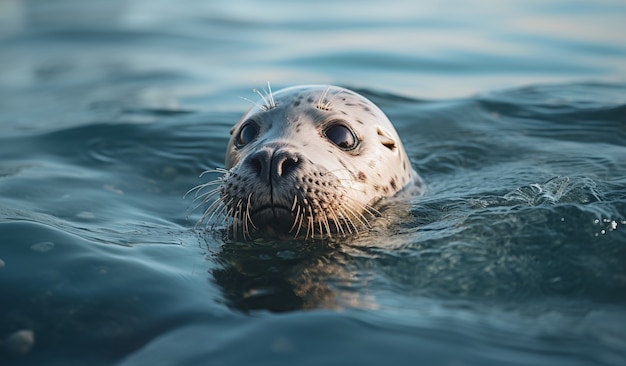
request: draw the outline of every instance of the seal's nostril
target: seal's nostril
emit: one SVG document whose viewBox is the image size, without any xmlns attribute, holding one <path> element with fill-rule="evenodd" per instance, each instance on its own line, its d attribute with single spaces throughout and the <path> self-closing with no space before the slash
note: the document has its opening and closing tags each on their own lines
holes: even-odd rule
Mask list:
<svg viewBox="0 0 626 366">
<path fill-rule="evenodd" d="M 299 163 L 298 158 L 294 156 L 295 157 L 289 156 L 281 156 L 277 161 L 276 168 L 276 172 L 278 176 L 282 176 L 286 175 L 295 170 Z"/>
<path fill-rule="evenodd" d="M 299 157 L 295 154 L 279 149 L 264 148 L 258 151 L 246 159 L 245 163 L 247 167 L 256 177 L 265 182 L 271 182 L 272 179 L 277 179 L 282 178 L 291 173 L 300 165 L 301 161 Z"/>
<path fill-rule="evenodd" d="M 263 164 L 259 158 L 257 157 L 256 157 L 249 160 L 249 163 L 251 167 L 255 173 L 258 178 L 261 174 L 263 170 Z"/>
<path fill-rule="evenodd" d="M 271 152 L 264 149 L 256 152 L 252 155 L 246 159 L 245 163 L 248 167 L 255 175 L 258 178 L 264 181 L 268 181 L 269 179 L 271 159 Z"/>
</svg>

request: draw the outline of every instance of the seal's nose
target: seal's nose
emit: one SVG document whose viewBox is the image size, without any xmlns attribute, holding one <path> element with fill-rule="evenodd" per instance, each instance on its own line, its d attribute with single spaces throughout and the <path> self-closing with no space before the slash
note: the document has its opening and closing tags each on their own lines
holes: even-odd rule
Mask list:
<svg viewBox="0 0 626 366">
<path fill-rule="evenodd" d="M 256 152 L 247 159 L 247 163 L 252 170 L 256 173 L 257 177 L 266 182 L 270 182 L 272 180 L 278 180 L 288 175 L 297 169 L 297 168 L 301 163 L 301 159 L 295 154 L 283 149 L 277 149 L 265 148 Z"/>
</svg>

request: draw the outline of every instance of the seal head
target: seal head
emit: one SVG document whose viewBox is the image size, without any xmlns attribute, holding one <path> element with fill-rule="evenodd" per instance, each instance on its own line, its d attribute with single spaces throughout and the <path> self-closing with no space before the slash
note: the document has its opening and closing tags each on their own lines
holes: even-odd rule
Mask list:
<svg viewBox="0 0 626 366">
<path fill-rule="evenodd" d="M 371 217 L 379 214 L 374 205 L 382 198 L 392 196 L 402 190 L 412 190 L 412 194 L 420 194 L 421 181 L 413 170 L 399 137 L 390 121 L 380 109 L 366 98 L 350 90 L 334 86 L 313 85 L 287 88 L 274 93 L 269 92 L 247 112 L 232 129 L 226 153 L 225 170 L 219 170 L 224 174 L 218 180 L 199 186 L 200 190 L 211 183 L 218 184 L 217 188 L 203 196 L 205 201 L 219 195 L 200 220 L 209 220 L 219 213 L 232 220 L 232 234 L 242 234 L 245 239 L 258 237 L 327 238 L 340 237 L 356 233 L 368 226 Z"/>
</svg>

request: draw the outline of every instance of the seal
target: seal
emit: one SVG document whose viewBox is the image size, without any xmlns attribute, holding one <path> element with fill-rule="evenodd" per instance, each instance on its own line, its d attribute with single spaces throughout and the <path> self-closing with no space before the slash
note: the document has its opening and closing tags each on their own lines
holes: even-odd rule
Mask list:
<svg viewBox="0 0 626 366">
<path fill-rule="evenodd" d="M 268 82 L 269 93 L 256 91 L 261 97 L 230 131 L 231 135 L 226 152 L 225 169 L 206 171 L 221 174 L 217 179 L 195 187 L 197 199 L 201 200 L 200 207 L 209 204 L 198 222 L 229 222 L 230 232 L 235 239 L 241 234 L 245 240 L 261 237 L 272 238 L 321 239 L 343 237 L 354 234 L 369 226 L 371 218 L 380 214 L 375 205 L 382 199 L 396 195 L 400 191 L 415 195 L 421 194 L 423 185 L 420 178 L 412 168 L 399 136 L 387 116 L 372 102 L 353 91 L 336 86 L 322 85 L 295 86 L 272 93 Z"/>
</svg>

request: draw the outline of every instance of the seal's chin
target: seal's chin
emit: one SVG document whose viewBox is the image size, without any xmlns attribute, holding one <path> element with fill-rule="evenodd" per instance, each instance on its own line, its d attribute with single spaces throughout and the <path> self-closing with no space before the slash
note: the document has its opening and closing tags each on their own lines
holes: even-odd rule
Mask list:
<svg viewBox="0 0 626 366">
<path fill-rule="evenodd" d="M 288 234 L 292 228 L 294 223 L 295 217 L 289 208 L 282 206 L 273 206 L 270 205 L 259 208 L 251 213 L 251 218 L 256 228 L 260 228 L 268 232 L 279 234 Z"/>
</svg>

